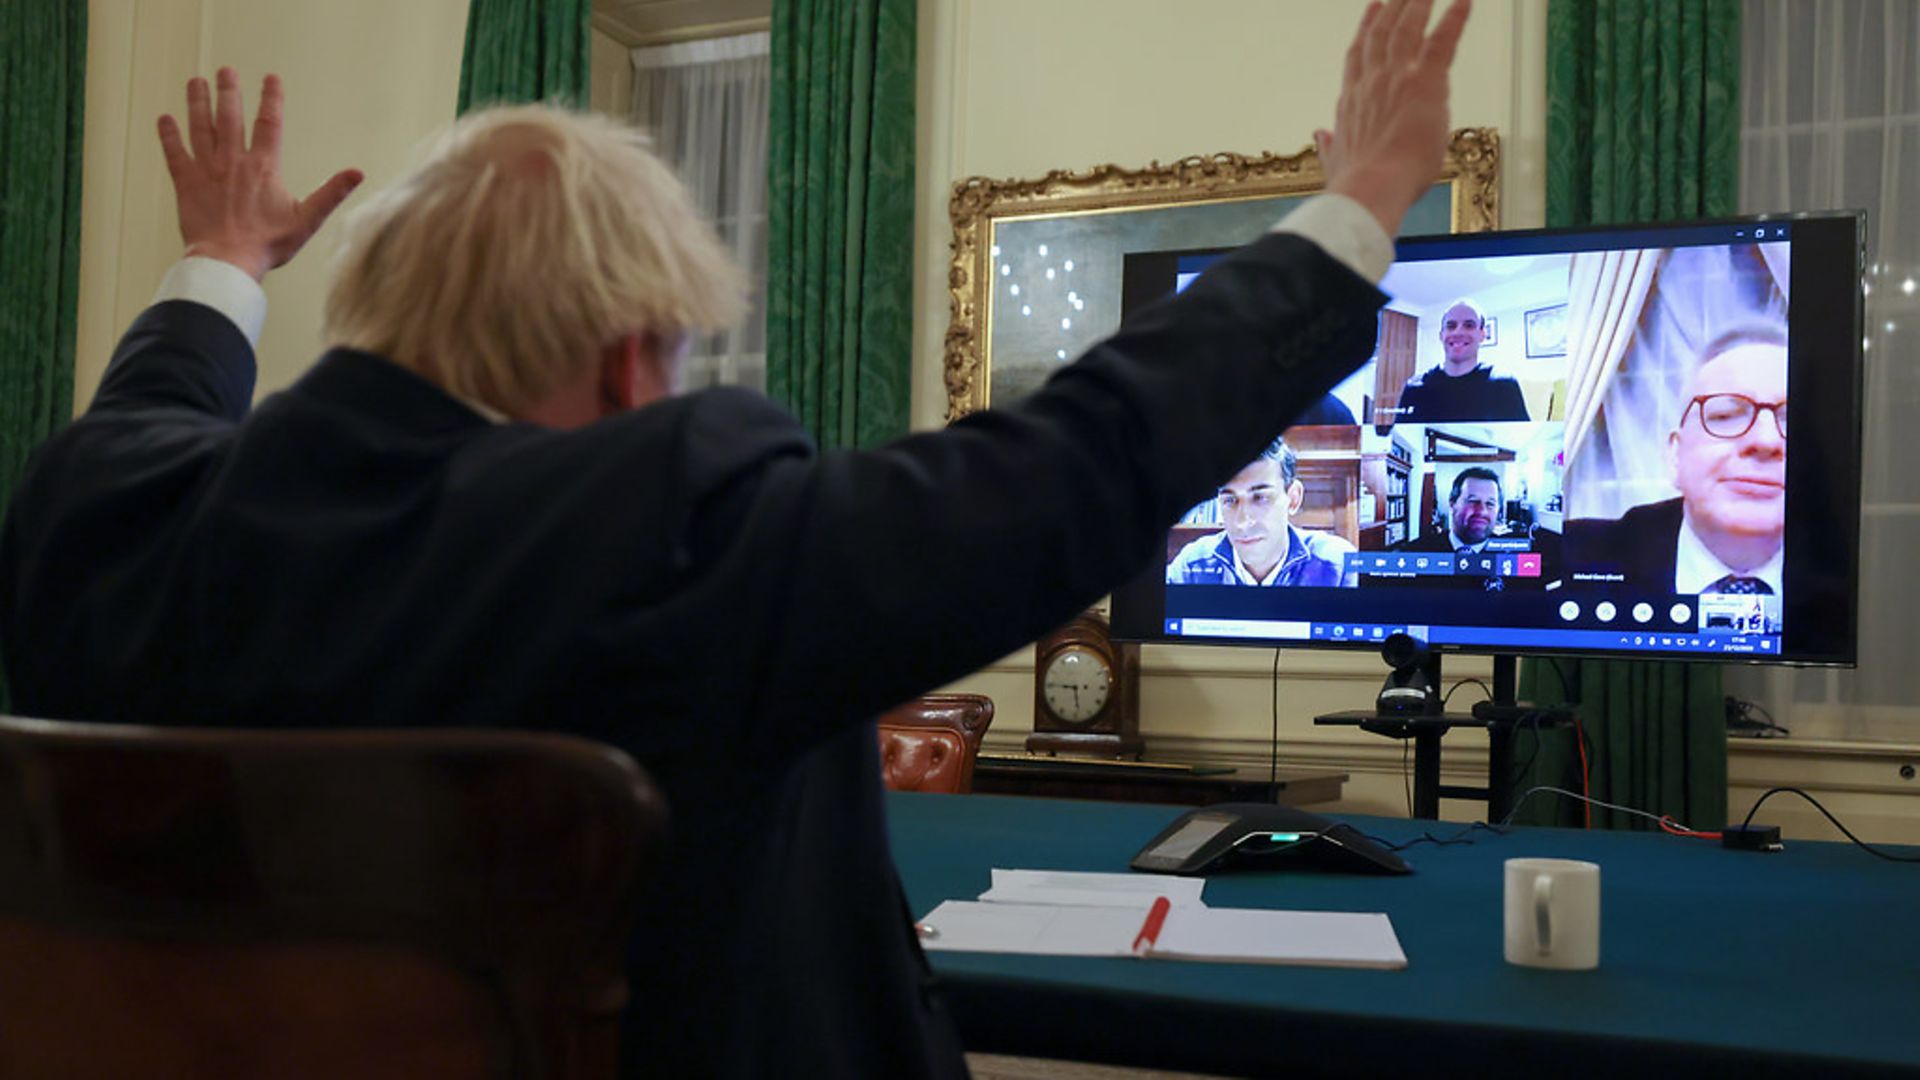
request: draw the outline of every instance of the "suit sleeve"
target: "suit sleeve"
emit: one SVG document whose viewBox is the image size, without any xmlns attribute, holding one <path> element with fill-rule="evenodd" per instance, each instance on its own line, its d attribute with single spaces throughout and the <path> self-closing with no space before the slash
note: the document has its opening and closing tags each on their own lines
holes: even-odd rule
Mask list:
<svg viewBox="0 0 1920 1080">
<path fill-rule="evenodd" d="M 120 341 L 88 411 L 88 415 L 156 408 L 182 409 L 206 415 L 210 419 L 238 422 L 250 406 L 256 375 L 254 351 L 247 338 L 229 317 L 208 306 L 188 299 L 158 302 L 141 313 Z"/>
<path fill-rule="evenodd" d="M 760 474 L 753 493 L 731 501 L 728 521 L 709 521 L 701 531 L 732 528 L 761 539 L 784 533 L 786 542 L 762 552 L 770 580 L 760 598 L 760 660 L 767 672 L 759 714 L 775 719 L 858 719 L 981 667 L 1054 627 L 1164 555 L 1165 531 L 1180 513 L 1253 458 L 1272 438 L 1372 353 L 1382 295 L 1363 279 L 1302 238 L 1278 233 L 1221 260 L 1186 292 L 1144 310 L 1033 394 L 1009 407 L 978 412 L 938 432 L 914 435 L 881 449 L 784 460 Z"/>
</svg>

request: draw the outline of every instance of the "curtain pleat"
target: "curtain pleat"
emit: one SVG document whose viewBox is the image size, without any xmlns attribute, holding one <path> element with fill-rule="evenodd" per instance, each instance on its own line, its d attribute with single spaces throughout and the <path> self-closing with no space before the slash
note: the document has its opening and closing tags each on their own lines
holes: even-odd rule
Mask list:
<svg viewBox="0 0 1920 1080">
<path fill-rule="evenodd" d="M 77 310 L 87 17 L 87 4 L 56 0 L 11 0 L 0 6 L 0 172 L 0 515 L 4 512 L 32 451 L 71 418 Z M 0 711 L 6 707 L 6 687 L 0 674 Z"/>
<path fill-rule="evenodd" d="M 470 0 L 457 108 L 460 114 L 479 105 L 547 101 L 584 106 L 589 99 L 591 0 Z"/>
<path fill-rule="evenodd" d="M 770 133 L 767 352 L 767 390 L 796 414 L 824 447 L 877 445 L 906 431 L 910 404 L 914 161 L 915 3 L 911 0 L 775 0 L 772 24 L 773 101 Z"/>
</svg>

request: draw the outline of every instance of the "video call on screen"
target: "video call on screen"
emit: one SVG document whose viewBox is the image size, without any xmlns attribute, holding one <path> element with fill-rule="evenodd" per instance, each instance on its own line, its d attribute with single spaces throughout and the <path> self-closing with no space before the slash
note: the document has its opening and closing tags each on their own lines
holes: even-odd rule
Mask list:
<svg viewBox="0 0 1920 1080">
<path fill-rule="evenodd" d="M 1387 296 L 1373 356 L 1170 531 L 1153 638 L 1372 643 L 1399 629 L 1458 648 L 1818 658 L 1853 646 L 1824 634 L 1840 599 L 1852 605 L 1853 557 L 1831 525 L 1858 484 L 1857 450 L 1840 447 L 1832 429 L 1857 415 L 1858 355 L 1846 356 L 1850 319 L 1809 334 L 1791 314 L 1845 299 L 1829 285 L 1796 298 L 1795 284 L 1810 275 L 1857 273 L 1857 248 L 1837 239 L 1857 222 L 1738 222 L 1581 234 L 1488 234 L 1406 240 L 1380 288 Z M 1127 301 L 1183 290 L 1222 254 L 1196 251 L 1128 257 Z M 1815 364 L 1841 374 L 1824 390 L 1808 389 Z M 1138 608 L 1145 584 L 1115 602 Z"/>
</svg>

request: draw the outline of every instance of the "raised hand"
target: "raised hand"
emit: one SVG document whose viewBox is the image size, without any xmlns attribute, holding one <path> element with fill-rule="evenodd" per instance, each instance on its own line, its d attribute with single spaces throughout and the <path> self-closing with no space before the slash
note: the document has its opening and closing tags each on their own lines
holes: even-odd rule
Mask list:
<svg viewBox="0 0 1920 1080">
<path fill-rule="evenodd" d="M 208 82 L 198 77 L 187 83 L 189 150 L 182 140 L 178 124 L 170 114 L 157 121 L 160 140 L 175 190 L 180 228 L 189 254 L 217 258 L 239 267 L 259 281 L 269 270 L 289 262 L 365 176 L 353 168 L 337 173 L 302 201 L 292 198 L 279 175 L 283 94 L 278 76 L 266 75 L 249 147 L 244 135 L 244 112 L 236 72 L 224 67 L 217 73 L 217 103 L 210 108 Z"/>
<path fill-rule="evenodd" d="M 1449 136 L 1449 70 L 1470 9 L 1470 0 L 1454 0 L 1429 34 L 1426 29 L 1432 6 L 1431 0 L 1377 0 L 1369 5 L 1347 54 L 1334 131 L 1316 131 L 1315 141 L 1330 190 L 1346 194 L 1365 206 L 1393 236 L 1405 213 L 1439 176 Z"/>
</svg>

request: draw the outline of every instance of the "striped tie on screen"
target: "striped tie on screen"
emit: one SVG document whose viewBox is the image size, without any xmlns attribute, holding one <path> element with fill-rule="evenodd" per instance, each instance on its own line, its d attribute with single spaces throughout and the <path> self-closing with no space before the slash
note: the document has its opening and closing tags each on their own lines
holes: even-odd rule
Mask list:
<svg viewBox="0 0 1920 1080">
<path fill-rule="evenodd" d="M 1772 595 L 1773 589 L 1763 580 L 1752 577 L 1729 574 L 1712 583 L 1703 590 L 1703 594 L 1760 595 Z"/>
</svg>

